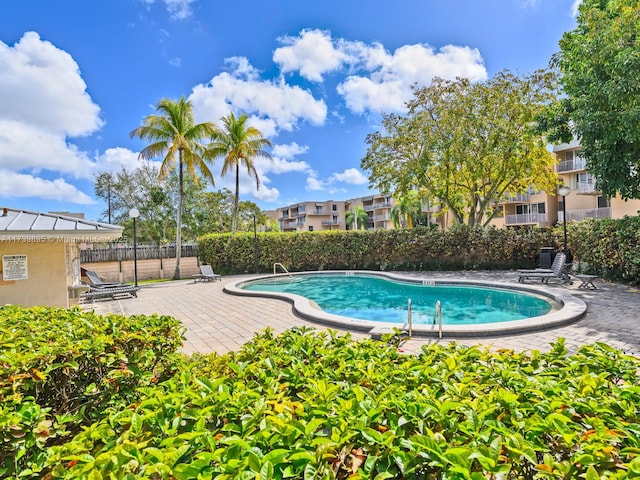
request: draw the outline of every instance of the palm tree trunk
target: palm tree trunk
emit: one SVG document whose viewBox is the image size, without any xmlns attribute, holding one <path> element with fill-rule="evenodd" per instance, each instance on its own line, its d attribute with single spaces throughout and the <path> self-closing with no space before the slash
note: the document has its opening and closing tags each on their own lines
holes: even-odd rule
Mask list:
<svg viewBox="0 0 640 480">
<path fill-rule="evenodd" d="M 179 192 L 177 217 L 176 222 L 177 222 L 176 237 L 176 259 L 175 270 L 173 278 L 174 280 L 178 280 L 181 278 L 180 274 L 181 248 L 182 244 L 181 239 L 182 215 L 184 194 L 183 175 L 183 168 L 182 149 L 179 152 Z"/>
<path fill-rule="evenodd" d="M 232 220 L 232 235 L 235 235 L 236 233 L 238 215 L 239 203 L 239 160 L 236 166 L 235 187 L 234 204 Z"/>
</svg>

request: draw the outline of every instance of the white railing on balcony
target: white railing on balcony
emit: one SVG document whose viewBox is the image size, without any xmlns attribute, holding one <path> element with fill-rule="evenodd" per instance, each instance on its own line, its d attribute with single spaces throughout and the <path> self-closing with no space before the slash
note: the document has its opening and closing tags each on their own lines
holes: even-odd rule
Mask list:
<svg viewBox="0 0 640 480">
<path fill-rule="evenodd" d="M 340 225 L 343 223 L 339 220 L 322 220 L 322 222 L 321 222 L 323 226 L 334 225 Z"/>
<path fill-rule="evenodd" d="M 373 220 L 376 221 L 389 220 L 390 218 L 391 217 L 387 214 L 382 214 L 384 215 L 374 215 Z"/>
<path fill-rule="evenodd" d="M 577 191 L 579 194 L 592 193 L 596 193 L 597 191 L 595 187 L 595 183 L 592 181 L 590 182 L 577 182 Z"/>
<path fill-rule="evenodd" d="M 507 225 L 529 224 L 546 223 L 547 221 L 547 213 L 527 213 L 525 214 L 514 214 L 505 216 L 505 220 Z"/>
<path fill-rule="evenodd" d="M 578 221 L 583 220 L 587 218 L 611 218 L 611 207 L 603 207 L 601 208 L 588 209 L 574 210 L 567 210 L 567 221 Z M 558 215 L 558 222 L 564 222 L 563 212 L 559 210 Z"/>
<path fill-rule="evenodd" d="M 314 210 L 307 212 L 307 215 L 329 215 L 331 212 L 328 210 Z"/>
<path fill-rule="evenodd" d="M 376 203 L 374 206 L 375 209 L 387 208 L 391 208 L 392 206 L 391 202 L 378 202 L 380 203 Z"/>
<path fill-rule="evenodd" d="M 502 203 L 523 202 L 527 203 L 530 202 L 530 194 L 531 193 L 528 192 L 524 193 L 520 193 L 509 195 L 505 195 L 505 198 L 500 202 Z"/>
<path fill-rule="evenodd" d="M 557 170 L 558 173 L 572 171 L 581 170 L 585 169 L 586 163 L 584 158 L 577 157 L 576 159 L 570 160 L 562 161 L 558 163 Z"/>
<path fill-rule="evenodd" d="M 363 207 L 365 211 L 370 212 L 368 211 L 372 211 L 374 210 L 374 206 L 372 205 L 364 205 Z"/>
</svg>

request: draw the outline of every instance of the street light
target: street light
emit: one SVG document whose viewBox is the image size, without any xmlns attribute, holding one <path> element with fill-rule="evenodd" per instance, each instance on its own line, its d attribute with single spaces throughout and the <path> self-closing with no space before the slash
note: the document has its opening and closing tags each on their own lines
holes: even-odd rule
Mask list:
<svg viewBox="0 0 640 480">
<path fill-rule="evenodd" d="M 564 245 L 563 252 L 566 258 L 568 252 L 567 249 L 567 230 L 566 207 L 566 197 L 570 192 L 570 188 L 563 185 L 559 187 L 558 192 L 561 197 L 563 197 L 562 205 L 563 221 L 564 241 Z"/>
<path fill-rule="evenodd" d="M 136 220 L 140 214 L 139 210 L 135 208 L 131 208 L 129 211 L 129 216 L 133 221 L 133 239 L 134 261 L 134 276 L 135 286 L 138 286 L 137 265 L 137 239 L 136 224 Z"/>
<path fill-rule="evenodd" d="M 254 241 L 254 255 L 256 274 L 260 273 L 259 272 L 259 263 L 258 246 L 257 233 L 256 220 L 256 216 L 254 213 L 253 217 L 253 221 Z"/>
</svg>

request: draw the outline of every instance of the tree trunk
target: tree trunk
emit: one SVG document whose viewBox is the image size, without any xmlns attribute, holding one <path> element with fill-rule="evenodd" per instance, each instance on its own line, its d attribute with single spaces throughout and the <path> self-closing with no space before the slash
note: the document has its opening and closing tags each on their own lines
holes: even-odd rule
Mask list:
<svg viewBox="0 0 640 480">
<path fill-rule="evenodd" d="M 178 208 L 176 221 L 177 225 L 176 238 L 176 259 L 175 270 L 173 278 L 174 280 L 178 280 L 181 278 L 180 273 L 181 249 L 182 244 L 181 239 L 182 216 L 184 192 L 183 179 L 183 170 L 182 149 L 179 152 L 179 189 Z"/>
<path fill-rule="evenodd" d="M 232 219 L 232 235 L 236 234 L 237 221 L 239 204 L 239 160 L 236 166 L 235 188 L 234 203 Z"/>
</svg>

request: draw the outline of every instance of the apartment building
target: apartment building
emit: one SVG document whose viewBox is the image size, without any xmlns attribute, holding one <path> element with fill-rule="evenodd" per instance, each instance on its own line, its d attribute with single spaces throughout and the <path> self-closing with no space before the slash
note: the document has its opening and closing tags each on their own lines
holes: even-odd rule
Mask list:
<svg viewBox="0 0 640 480">
<path fill-rule="evenodd" d="M 518 227 L 529 226 L 548 227 L 564 221 L 562 204 L 565 200 L 567 222 L 583 220 L 587 218 L 621 218 L 626 215 L 636 215 L 640 213 L 640 200 L 623 200 L 618 196 L 611 198 L 604 197 L 595 187 L 595 178 L 586 171 L 586 161 L 580 154 L 580 143 L 575 140 L 566 144 L 554 145 L 552 150 L 558 161 L 555 168 L 558 175 L 560 184 L 569 187 L 569 194 L 564 198 L 557 193 L 552 194 L 531 189 L 527 192 L 503 199 L 498 202 L 501 210 L 501 215 L 495 218 L 492 224 L 501 227 Z"/>
<path fill-rule="evenodd" d="M 608 198 L 596 189 L 594 177 L 585 170 L 586 162 L 580 155 L 580 145 L 576 140 L 570 143 L 554 146 L 553 150 L 558 158 L 557 171 L 562 184 L 569 187 L 570 191 L 565 200 L 567 222 L 578 221 L 587 218 L 621 218 L 626 215 L 638 215 L 640 211 L 640 200 L 624 200 L 619 196 Z M 563 222 L 562 204 L 559 203 L 558 221 Z M 562 197 L 558 197 L 558 201 L 562 203 Z"/>
<path fill-rule="evenodd" d="M 322 202 L 301 202 L 277 209 L 274 214 L 270 216 L 278 221 L 281 231 L 285 232 L 290 231 L 313 231 L 345 229 L 345 202 L 329 200 Z"/>
<path fill-rule="evenodd" d="M 370 230 L 377 229 L 393 229 L 393 223 L 390 219 L 390 212 L 393 205 L 393 200 L 390 196 L 372 195 L 344 201 L 323 201 L 317 202 L 309 201 L 293 204 L 266 212 L 268 216 L 278 221 L 281 232 L 335 230 L 347 230 L 346 219 L 346 212 L 358 206 L 362 206 L 367 213 L 368 217 L 365 228 Z"/>
</svg>

